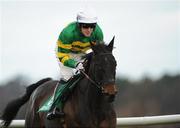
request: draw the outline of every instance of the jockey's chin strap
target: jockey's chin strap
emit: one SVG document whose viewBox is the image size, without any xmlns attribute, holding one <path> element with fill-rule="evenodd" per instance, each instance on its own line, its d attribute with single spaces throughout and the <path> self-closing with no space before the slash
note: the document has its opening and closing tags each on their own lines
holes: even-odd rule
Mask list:
<svg viewBox="0 0 180 128">
<path fill-rule="evenodd" d="M 99 89 L 100 89 L 101 92 L 103 92 L 104 88 L 100 86 L 100 85 L 90 78 L 88 74 L 87 74 L 82 70 L 80 70 L 81 73 L 94 85 Z"/>
</svg>

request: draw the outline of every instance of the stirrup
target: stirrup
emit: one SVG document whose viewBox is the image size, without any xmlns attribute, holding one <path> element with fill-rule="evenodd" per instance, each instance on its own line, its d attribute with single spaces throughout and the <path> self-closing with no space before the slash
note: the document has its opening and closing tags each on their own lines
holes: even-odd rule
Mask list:
<svg viewBox="0 0 180 128">
<path fill-rule="evenodd" d="M 49 114 L 48 112 L 46 117 L 49 121 L 50 120 L 57 118 L 61 118 L 65 116 L 65 114 L 61 109 L 61 111 L 56 107 L 52 110 L 54 111 L 50 111 Z"/>
</svg>

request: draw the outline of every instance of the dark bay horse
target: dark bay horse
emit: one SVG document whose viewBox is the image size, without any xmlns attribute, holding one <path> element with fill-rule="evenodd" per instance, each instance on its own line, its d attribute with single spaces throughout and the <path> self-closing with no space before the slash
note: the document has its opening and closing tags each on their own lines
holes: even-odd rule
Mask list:
<svg viewBox="0 0 180 128">
<path fill-rule="evenodd" d="M 86 71 L 81 73 L 85 76 L 77 83 L 77 84 L 68 98 L 64 106 L 65 115 L 63 124 L 61 119 L 47 120 L 45 115 L 48 113 L 42 112 L 37 112 L 41 105 L 51 96 L 56 85 L 58 81 L 55 81 L 49 78 L 43 79 L 36 83 L 31 85 L 26 88 L 26 93 L 21 97 L 11 102 L 7 105 L 1 118 L 3 119 L 5 128 L 6 126 L 7 128 L 16 115 L 20 107 L 24 104 L 29 100 L 25 120 L 25 128 L 32 128 L 36 127 L 41 128 L 61 128 L 65 127 L 70 128 L 78 127 L 83 128 L 116 128 L 116 115 L 113 107 L 113 103 L 117 90 L 115 84 L 116 65 L 116 61 L 112 53 L 114 41 L 114 37 L 109 45 L 99 44 L 92 46 L 93 53 L 86 56 L 87 60 Z"/>
</svg>

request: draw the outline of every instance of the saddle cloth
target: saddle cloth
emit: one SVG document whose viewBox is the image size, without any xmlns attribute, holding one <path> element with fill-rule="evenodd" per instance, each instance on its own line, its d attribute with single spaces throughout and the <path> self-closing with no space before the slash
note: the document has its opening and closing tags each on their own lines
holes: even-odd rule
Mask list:
<svg viewBox="0 0 180 128">
<path fill-rule="evenodd" d="M 58 105 L 62 105 L 62 100 L 66 100 L 64 99 L 68 97 L 64 96 L 66 97 L 63 97 L 65 93 L 69 91 L 71 92 L 82 77 L 82 75 L 78 74 L 80 75 L 76 75 L 71 78 L 71 79 L 64 83 L 60 83 L 60 86 L 59 84 L 56 90 L 55 95 L 51 95 L 41 106 L 38 111 L 39 112 L 45 112 L 49 111 L 51 107 L 53 104 Z"/>
</svg>

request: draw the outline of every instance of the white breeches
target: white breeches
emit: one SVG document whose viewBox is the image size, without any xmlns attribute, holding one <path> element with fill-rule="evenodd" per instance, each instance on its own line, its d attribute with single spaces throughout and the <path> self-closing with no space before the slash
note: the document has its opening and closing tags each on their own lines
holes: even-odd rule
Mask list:
<svg viewBox="0 0 180 128">
<path fill-rule="evenodd" d="M 60 62 L 58 58 L 57 57 L 60 68 L 60 72 L 61 78 L 62 79 L 66 81 L 70 79 L 75 73 L 76 70 L 73 68 L 68 67 L 63 65 L 64 64 Z M 83 62 L 84 60 L 81 59 L 82 56 L 86 54 L 82 53 L 78 54 L 72 54 L 71 52 L 70 56 L 73 60 L 74 59 L 79 62 Z"/>
</svg>

